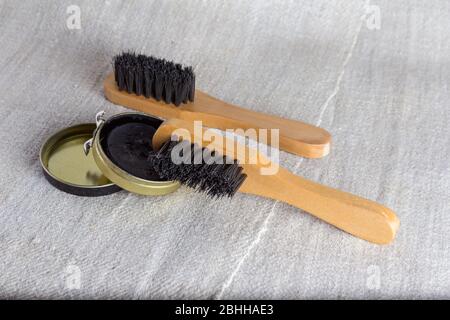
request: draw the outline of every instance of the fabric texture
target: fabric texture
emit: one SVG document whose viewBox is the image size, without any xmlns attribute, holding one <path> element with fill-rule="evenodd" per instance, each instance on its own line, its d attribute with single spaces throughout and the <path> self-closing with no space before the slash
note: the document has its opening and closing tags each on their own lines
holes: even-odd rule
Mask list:
<svg viewBox="0 0 450 320">
<path fill-rule="evenodd" d="M 211 299 L 246 298 L 450 298 L 450 134 L 450 40 L 450 1 L 414 1 L 322 1 L 312 0 L 290 1 L 112 1 L 20 1 L 0 1 L 0 298 L 109 298 L 144 299 L 200 298 Z M 102 80 L 112 69 L 112 56 L 130 49 L 194 66 L 197 87 L 216 97 L 247 108 L 320 125 L 333 135 L 332 153 L 322 159 L 305 159 L 281 151 L 280 164 L 302 176 L 379 202 L 395 210 L 401 222 L 396 240 L 388 246 L 375 245 L 351 236 L 291 206 L 255 196 L 238 194 L 231 200 L 213 200 L 183 187 L 169 196 L 145 197 L 123 192 L 99 198 L 83 198 L 61 192 L 50 185 L 43 176 L 38 157 L 40 145 L 55 131 L 71 125 L 92 121 L 96 112 L 104 110 L 110 115 L 128 110 L 108 102 L 102 94 Z M 75 20 L 79 8 L 80 26 Z"/>
</svg>

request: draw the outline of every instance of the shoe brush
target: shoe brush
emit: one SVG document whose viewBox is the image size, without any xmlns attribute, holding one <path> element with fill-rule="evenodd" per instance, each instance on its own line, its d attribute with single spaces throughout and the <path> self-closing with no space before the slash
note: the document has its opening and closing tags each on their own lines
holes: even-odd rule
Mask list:
<svg viewBox="0 0 450 320">
<path fill-rule="evenodd" d="M 211 197 L 232 196 L 236 191 L 269 198 L 286 203 L 305 211 L 326 222 L 359 238 L 378 244 L 387 244 L 393 240 L 399 225 L 399 221 L 394 212 L 385 206 L 349 193 L 328 187 L 308 180 L 296 175 L 284 168 L 279 167 L 277 173 L 270 175 L 263 175 L 261 169 L 273 165 L 265 155 L 257 151 L 257 161 L 252 164 L 246 164 L 246 159 L 251 150 L 246 146 L 238 146 L 233 138 L 223 136 L 223 142 L 202 140 L 196 141 L 194 135 L 194 125 L 192 121 L 186 121 L 178 119 L 170 119 L 163 122 L 154 135 L 152 141 L 154 153 L 150 159 L 149 164 L 162 178 L 170 180 L 177 180 L 186 185 L 206 193 Z M 209 154 L 214 158 L 221 157 L 225 160 L 223 164 L 211 162 L 206 158 L 199 164 L 181 163 L 177 164 L 172 161 L 172 152 L 180 152 L 183 143 L 188 145 L 191 151 L 189 156 L 194 157 L 196 153 Z M 240 148 L 245 148 L 245 153 L 236 151 Z M 176 135 L 181 142 L 173 141 Z M 232 144 L 236 148 L 226 148 Z M 180 135 L 180 129 L 186 134 Z"/>
<path fill-rule="evenodd" d="M 104 80 L 104 92 L 107 99 L 114 103 L 165 119 L 174 118 L 191 121 L 196 120 L 202 121 L 205 126 L 217 128 L 222 130 L 231 129 L 257 129 L 279 129 L 279 149 L 308 158 L 319 158 L 329 154 L 331 135 L 324 129 L 302 122 L 250 110 L 230 104 L 215 98 L 195 88 L 195 75 L 191 67 L 184 67 L 179 64 L 145 55 L 126 52 L 112 58 L 114 71 Z M 268 144 L 272 144 L 269 138 Z"/>
</svg>

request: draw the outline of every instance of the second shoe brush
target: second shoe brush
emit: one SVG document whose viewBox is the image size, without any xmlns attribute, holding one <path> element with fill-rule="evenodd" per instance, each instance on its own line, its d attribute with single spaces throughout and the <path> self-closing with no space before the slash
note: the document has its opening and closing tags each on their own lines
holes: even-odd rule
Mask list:
<svg viewBox="0 0 450 320">
<path fill-rule="evenodd" d="M 128 53 L 123 53 L 113 58 L 114 72 L 107 77 L 104 82 L 104 90 L 106 98 L 116 104 L 124 106 L 165 119 L 172 118 L 187 120 L 202 120 L 204 126 L 217 128 L 222 130 L 231 129 L 279 129 L 279 149 L 308 158 L 319 158 L 329 154 L 331 137 L 327 130 L 299 121 L 287 119 L 242 108 L 225 102 L 203 93 L 195 88 L 195 75 L 191 67 L 186 67 L 166 60 L 140 54 Z M 272 144 L 269 138 L 268 144 Z"/>
</svg>

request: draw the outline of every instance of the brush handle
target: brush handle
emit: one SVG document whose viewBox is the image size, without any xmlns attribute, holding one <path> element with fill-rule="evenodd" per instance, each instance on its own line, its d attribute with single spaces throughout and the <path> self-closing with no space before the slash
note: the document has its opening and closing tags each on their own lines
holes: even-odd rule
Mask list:
<svg viewBox="0 0 450 320">
<path fill-rule="evenodd" d="M 252 174 L 250 179 L 245 180 L 239 191 L 266 197 L 287 203 L 305 211 L 353 235 L 368 241 L 379 244 L 387 244 L 393 240 L 399 225 L 399 221 L 394 212 L 385 206 L 349 193 L 328 187 L 297 176 L 285 169 L 281 168 L 275 176 L 265 176 Z M 247 169 L 245 164 L 244 169 L 247 173 L 253 171 Z"/>
<path fill-rule="evenodd" d="M 300 121 L 292 120 L 245 109 L 222 101 L 197 90 L 195 94 L 195 101 L 177 107 L 154 99 L 127 93 L 119 90 L 114 78 L 114 74 L 110 74 L 104 81 L 104 90 L 106 98 L 112 102 L 127 107 L 165 119 L 175 118 L 192 121 L 202 121 L 204 126 L 216 128 L 223 130 L 230 129 L 279 129 L 279 149 L 308 158 L 318 158 L 326 156 L 329 152 L 331 137 L 326 130 Z M 273 145 L 268 132 L 267 137 L 267 144 Z M 260 137 L 255 137 L 260 141 Z"/>
</svg>

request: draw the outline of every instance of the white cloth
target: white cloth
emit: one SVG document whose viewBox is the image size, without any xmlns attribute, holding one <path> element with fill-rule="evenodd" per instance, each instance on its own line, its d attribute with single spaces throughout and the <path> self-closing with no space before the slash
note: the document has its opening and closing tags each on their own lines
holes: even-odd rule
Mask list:
<svg viewBox="0 0 450 320">
<path fill-rule="evenodd" d="M 450 168 L 450 89 L 449 1 L 377 1 L 373 4 L 360 1 L 142 1 L 8 1 L 0 1 L 0 296 L 6 298 L 407 298 L 450 298 Z M 332 154 L 321 160 L 308 160 L 282 152 L 280 161 L 284 166 L 307 178 L 381 202 L 395 210 L 402 222 L 396 239 L 390 246 L 377 246 L 353 237 L 289 205 L 239 193 L 233 200 L 211 200 L 184 187 L 168 197 L 143 197 L 124 192 L 100 198 L 82 198 L 63 193 L 45 182 L 38 159 L 39 147 L 52 132 L 77 123 L 92 122 L 96 112 L 103 109 L 112 114 L 126 110 L 103 99 L 102 81 L 111 69 L 111 56 L 128 48 L 194 66 L 197 77 L 197 87 L 214 96 L 248 108 L 321 125 L 333 134 Z M 73 3 L 80 7 L 81 29 L 68 29 L 75 26 Z"/>
</svg>

